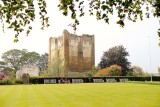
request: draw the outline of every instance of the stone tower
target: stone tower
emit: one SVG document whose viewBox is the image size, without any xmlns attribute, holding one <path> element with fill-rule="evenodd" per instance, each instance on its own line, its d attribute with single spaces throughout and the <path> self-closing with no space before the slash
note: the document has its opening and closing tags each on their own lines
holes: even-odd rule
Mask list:
<svg viewBox="0 0 160 107">
<path fill-rule="evenodd" d="M 54 62 L 57 58 L 61 58 L 62 60 L 62 62 L 66 69 L 68 76 L 78 76 L 82 75 L 87 71 L 92 69 L 92 68 L 95 64 L 95 50 L 94 35 L 89 35 L 83 34 L 82 36 L 78 36 L 74 34 L 70 34 L 67 30 L 64 30 L 62 36 L 55 38 L 56 37 L 51 37 L 49 40 L 49 63 Z"/>
</svg>

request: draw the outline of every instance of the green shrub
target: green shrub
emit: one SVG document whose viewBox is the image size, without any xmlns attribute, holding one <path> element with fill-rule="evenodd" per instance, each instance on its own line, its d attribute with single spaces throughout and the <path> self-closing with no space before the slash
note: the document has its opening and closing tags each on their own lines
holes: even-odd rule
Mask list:
<svg viewBox="0 0 160 107">
<path fill-rule="evenodd" d="M 11 80 L 9 79 L 2 79 L 4 80 L 0 80 L 0 85 L 12 85 L 13 84 Z"/>
<path fill-rule="evenodd" d="M 3 81 L 1 79 L 0 81 L 0 85 L 3 85 Z"/>
<path fill-rule="evenodd" d="M 16 79 L 13 80 L 9 79 L 2 79 L 4 80 L 0 80 L 0 85 L 10 85 L 23 84 L 22 80 Z"/>
<path fill-rule="evenodd" d="M 23 81 L 18 79 L 15 79 L 11 82 L 14 84 L 23 84 Z"/>
</svg>

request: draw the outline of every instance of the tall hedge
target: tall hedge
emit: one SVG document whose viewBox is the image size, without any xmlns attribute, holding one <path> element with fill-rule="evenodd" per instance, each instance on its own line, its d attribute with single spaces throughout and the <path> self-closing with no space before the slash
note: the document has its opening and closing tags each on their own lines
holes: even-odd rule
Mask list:
<svg viewBox="0 0 160 107">
<path fill-rule="evenodd" d="M 84 83 L 93 83 L 93 79 L 100 79 L 104 80 L 105 83 L 106 81 L 106 79 L 114 79 L 118 82 L 120 82 L 120 79 L 128 79 L 130 81 L 151 81 L 151 77 L 139 77 L 125 76 L 121 76 L 117 77 L 118 76 L 114 77 L 69 77 L 65 78 L 51 77 L 31 77 L 29 81 L 31 85 L 32 84 L 44 84 L 44 79 L 55 79 L 57 84 L 58 83 L 60 83 L 58 81 L 62 79 L 66 79 L 70 81 L 70 83 L 72 83 L 72 79 L 82 79 Z M 158 76 L 153 76 L 152 79 L 152 81 L 160 81 L 160 77 Z"/>
</svg>

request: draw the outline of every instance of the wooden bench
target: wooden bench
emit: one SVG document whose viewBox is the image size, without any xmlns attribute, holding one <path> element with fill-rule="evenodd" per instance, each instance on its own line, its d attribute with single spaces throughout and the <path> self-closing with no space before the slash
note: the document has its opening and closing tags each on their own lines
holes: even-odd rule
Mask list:
<svg viewBox="0 0 160 107">
<path fill-rule="evenodd" d="M 124 82 L 128 81 L 128 78 L 122 78 L 124 79 L 120 79 L 119 78 L 120 82 Z"/>
<path fill-rule="evenodd" d="M 44 84 L 56 84 L 56 79 L 44 79 Z"/>
<path fill-rule="evenodd" d="M 83 79 L 72 79 L 72 83 L 84 83 Z"/>
<path fill-rule="evenodd" d="M 96 83 L 103 83 L 105 81 L 102 79 L 93 79 L 93 82 Z"/>
<path fill-rule="evenodd" d="M 114 82 L 117 82 L 115 78 L 111 79 L 106 79 L 106 82 L 112 82 L 110 83 Z"/>
</svg>

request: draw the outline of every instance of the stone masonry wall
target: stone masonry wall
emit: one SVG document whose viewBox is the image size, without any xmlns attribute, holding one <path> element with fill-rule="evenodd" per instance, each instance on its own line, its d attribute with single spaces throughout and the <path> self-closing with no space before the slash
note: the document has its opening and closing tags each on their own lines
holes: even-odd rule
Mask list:
<svg viewBox="0 0 160 107">
<path fill-rule="evenodd" d="M 86 71 L 91 70 L 95 63 L 95 59 L 94 40 L 94 35 L 86 35 L 78 36 L 74 34 L 70 34 L 67 30 L 64 30 L 62 36 L 61 36 L 57 38 L 53 37 L 53 38 L 51 37 L 49 41 L 49 62 L 52 62 L 57 55 L 59 55 L 64 61 L 64 63 L 66 67 L 68 70 L 67 72 L 75 72 L 84 73 Z M 70 74 L 77 74 L 75 73 L 67 73 Z"/>
</svg>

